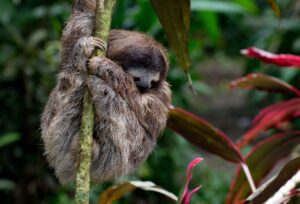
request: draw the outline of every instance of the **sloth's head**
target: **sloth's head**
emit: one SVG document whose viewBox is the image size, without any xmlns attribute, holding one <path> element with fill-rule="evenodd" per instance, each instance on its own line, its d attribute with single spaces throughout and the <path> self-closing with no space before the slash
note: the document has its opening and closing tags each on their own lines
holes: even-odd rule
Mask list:
<svg viewBox="0 0 300 204">
<path fill-rule="evenodd" d="M 112 30 L 110 33 L 108 48 L 107 53 L 107 57 L 119 64 L 123 68 L 125 72 L 132 76 L 135 83 L 138 89 L 142 92 L 146 92 L 151 89 L 155 89 L 160 87 L 161 81 L 165 80 L 168 69 L 168 62 L 166 54 L 166 51 L 162 45 L 157 42 L 152 38 L 142 33 L 130 31 L 120 30 Z"/>
</svg>

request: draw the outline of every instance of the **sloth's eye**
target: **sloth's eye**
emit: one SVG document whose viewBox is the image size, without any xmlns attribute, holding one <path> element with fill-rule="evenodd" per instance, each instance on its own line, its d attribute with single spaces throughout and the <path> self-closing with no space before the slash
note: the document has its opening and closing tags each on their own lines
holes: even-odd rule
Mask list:
<svg viewBox="0 0 300 204">
<path fill-rule="evenodd" d="M 151 83 L 151 87 L 155 87 L 158 83 L 158 81 L 156 81 L 152 80 Z"/>
<path fill-rule="evenodd" d="M 134 81 L 136 82 L 140 81 L 140 77 L 133 77 Z"/>
</svg>

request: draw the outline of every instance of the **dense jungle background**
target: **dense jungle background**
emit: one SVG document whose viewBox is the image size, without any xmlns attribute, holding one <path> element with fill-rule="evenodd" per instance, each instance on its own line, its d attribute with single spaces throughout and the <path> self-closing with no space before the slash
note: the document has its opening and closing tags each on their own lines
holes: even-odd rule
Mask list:
<svg viewBox="0 0 300 204">
<path fill-rule="evenodd" d="M 1 203 L 72 203 L 74 192 L 74 185 L 63 186 L 59 184 L 43 155 L 39 124 L 41 114 L 50 92 L 55 84 L 60 58 L 60 39 L 64 25 L 71 11 L 71 0 L 0 0 L 0 99 L 1 103 L 0 114 L 0 191 Z M 300 75 L 296 69 L 276 69 L 271 65 L 266 65 L 254 60 L 246 60 L 240 53 L 241 49 L 254 46 L 278 53 L 300 53 L 300 0 L 277 0 L 282 12 L 280 19 L 276 16 L 265 0 L 192 0 L 191 7 L 192 11 L 189 47 L 192 59 L 190 71 L 198 95 L 194 95 L 189 88 L 187 79 L 176 63 L 172 51 L 170 51 L 171 68 L 168 77 L 173 93 L 173 105 L 187 109 L 207 120 L 235 139 L 241 136 L 250 125 L 251 117 L 256 114 L 259 108 L 278 100 L 283 96 L 277 95 L 271 96 L 261 92 L 229 91 L 227 82 L 254 70 L 271 74 L 297 86 Z M 96 203 L 102 191 L 113 183 L 125 180 L 150 180 L 177 195 L 183 183 L 186 166 L 196 156 L 204 157 L 204 161 L 194 171 L 193 184 L 204 186 L 193 198 L 192 203 L 203 203 L 214 204 L 223 203 L 229 190 L 231 180 L 236 166 L 204 152 L 191 145 L 181 137 L 167 129 L 158 141 L 157 148 L 144 165 L 138 169 L 134 175 L 117 179 L 113 182 L 100 185 L 93 185 L 91 195 L 91 203 Z M 118 0 L 113 17 L 112 27 L 147 32 L 167 47 L 165 34 L 151 5 L 148 0 Z M 172 203 L 158 194 L 136 190 L 118 203 Z"/>
</svg>

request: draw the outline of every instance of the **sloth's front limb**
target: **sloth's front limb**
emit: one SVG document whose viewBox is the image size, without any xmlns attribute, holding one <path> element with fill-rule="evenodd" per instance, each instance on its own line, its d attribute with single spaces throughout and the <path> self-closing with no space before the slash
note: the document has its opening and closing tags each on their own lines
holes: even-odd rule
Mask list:
<svg viewBox="0 0 300 204">
<path fill-rule="evenodd" d="M 97 48 L 105 52 L 106 50 L 106 43 L 102 40 L 98 38 L 91 36 L 84 36 L 86 37 L 81 37 L 75 45 L 72 56 L 73 62 L 73 68 L 74 66 L 76 70 L 81 71 L 87 71 L 87 62 L 89 58 L 91 58 Z"/>
</svg>

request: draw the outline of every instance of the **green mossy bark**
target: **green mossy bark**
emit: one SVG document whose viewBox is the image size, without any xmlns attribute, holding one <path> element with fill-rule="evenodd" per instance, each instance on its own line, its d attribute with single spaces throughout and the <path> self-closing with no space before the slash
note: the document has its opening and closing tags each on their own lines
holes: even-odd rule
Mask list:
<svg viewBox="0 0 300 204">
<path fill-rule="evenodd" d="M 75 204 L 89 204 L 90 178 L 91 155 L 92 151 L 92 137 L 94 126 L 94 113 L 93 104 L 91 99 L 90 93 L 86 85 L 85 89 L 83 101 L 83 109 L 81 123 L 79 145 L 79 149 L 78 162 L 76 177 L 76 183 Z M 107 42 L 109 34 L 112 13 L 115 2 L 115 0 L 97 0 L 96 21 L 96 27 L 95 36 L 101 39 L 105 42 Z M 96 54 L 98 56 L 105 56 L 105 51 L 98 50 Z"/>
</svg>

